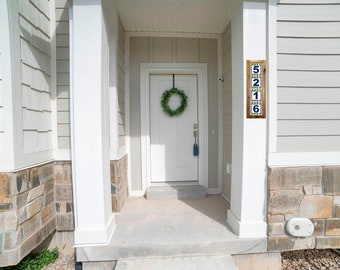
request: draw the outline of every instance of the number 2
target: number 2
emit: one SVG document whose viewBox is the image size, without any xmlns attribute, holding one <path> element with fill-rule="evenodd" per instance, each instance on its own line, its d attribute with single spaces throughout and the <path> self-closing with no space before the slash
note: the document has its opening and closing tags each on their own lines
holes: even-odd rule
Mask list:
<svg viewBox="0 0 340 270">
<path fill-rule="evenodd" d="M 259 87 L 260 85 L 260 80 L 256 78 L 253 78 L 252 81 L 252 87 Z"/>
</svg>

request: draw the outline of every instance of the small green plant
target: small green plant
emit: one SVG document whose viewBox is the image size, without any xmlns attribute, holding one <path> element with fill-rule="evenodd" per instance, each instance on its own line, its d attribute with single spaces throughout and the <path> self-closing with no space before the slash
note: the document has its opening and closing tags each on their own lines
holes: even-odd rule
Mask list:
<svg viewBox="0 0 340 270">
<path fill-rule="evenodd" d="M 59 253 L 57 248 L 56 246 L 53 250 L 43 249 L 41 253 L 37 255 L 33 255 L 31 254 L 25 257 L 18 265 L 1 268 L 0 269 L 3 270 L 41 270 L 43 267 L 55 262 L 56 258 L 57 258 Z"/>
</svg>

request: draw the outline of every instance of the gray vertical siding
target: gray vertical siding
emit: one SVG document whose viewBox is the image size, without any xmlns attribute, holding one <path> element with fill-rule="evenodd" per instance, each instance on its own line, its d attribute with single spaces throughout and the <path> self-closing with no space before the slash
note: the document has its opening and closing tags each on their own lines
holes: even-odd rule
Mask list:
<svg viewBox="0 0 340 270">
<path fill-rule="evenodd" d="M 130 80 L 129 84 L 130 108 L 130 130 L 131 152 L 131 170 L 132 190 L 136 190 L 141 189 L 141 165 L 140 138 L 141 134 L 140 129 L 140 76 L 139 71 L 140 63 L 202 63 L 207 63 L 208 67 L 209 128 L 210 131 L 214 130 L 214 134 L 209 131 L 209 188 L 218 188 L 218 182 L 218 104 L 217 55 L 217 40 L 213 39 L 181 38 L 155 37 L 130 37 L 130 55 L 129 72 Z"/>
<path fill-rule="evenodd" d="M 232 156 L 232 72 L 231 65 L 232 67 L 231 59 L 232 61 L 231 42 L 231 24 L 229 23 L 222 34 L 222 66 L 224 82 L 223 85 L 223 164 L 224 164 L 223 168 L 225 168 L 226 164 L 231 162 Z M 226 173 L 226 170 L 223 170 L 223 176 L 222 191 L 226 198 L 231 199 L 231 175 Z"/>
<path fill-rule="evenodd" d="M 18 1 L 19 7 L 19 12 L 18 16 L 20 31 L 21 65 L 22 109 L 24 153 L 30 153 L 52 149 L 52 142 L 51 97 L 50 89 L 51 77 L 51 53 L 50 42 L 51 38 L 50 27 L 50 1 L 29 1 Z"/>
<path fill-rule="evenodd" d="M 2 69 L 3 68 L 2 64 L 1 51 L 0 52 L 0 153 L 4 153 L 4 128 L 3 103 L 3 93 L 2 86 L 3 82 Z"/>
<path fill-rule="evenodd" d="M 277 48 L 278 102 L 277 147 L 278 152 L 338 151 L 340 150 L 340 1 L 333 1 L 313 0 L 308 1 L 280 0 L 278 4 L 277 23 Z"/>
<path fill-rule="evenodd" d="M 120 147 L 125 145 L 125 134 L 126 136 L 125 129 L 125 32 L 121 21 L 119 18 L 118 29 L 118 127 L 119 145 Z"/>
<path fill-rule="evenodd" d="M 57 61 L 56 65 L 57 71 L 57 105 L 58 147 L 60 149 L 70 149 L 70 110 L 69 106 L 70 80 L 70 72 L 69 67 L 70 63 L 69 42 L 70 44 L 69 35 L 69 4 L 67 0 L 56 0 L 56 5 L 55 3 L 56 11 L 55 9 L 56 15 L 55 17 L 56 21 L 56 57 Z"/>
</svg>

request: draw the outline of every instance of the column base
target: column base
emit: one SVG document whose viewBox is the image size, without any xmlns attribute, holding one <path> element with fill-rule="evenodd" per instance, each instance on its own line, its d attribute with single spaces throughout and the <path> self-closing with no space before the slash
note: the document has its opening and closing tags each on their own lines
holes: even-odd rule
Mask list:
<svg viewBox="0 0 340 270">
<path fill-rule="evenodd" d="M 267 237 L 267 223 L 262 221 L 263 222 L 241 222 L 234 214 L 231 210 L 228 210 L 227 218 L 227 222 L 231 227 L 236 235 L 241 238 L 246 237 Z"/>
<path fill-rule="evenodd" d="M 74 233 L 75 241 L 75 247 L 85 245 L 104 245 L 109 243 L 110 241 L 116 226 L 115 223 L 115 216 L 116 215 L 112 214 L 105 228 L 93 228 L 89 229 L 83 228 L 82 229 L 76 228 Z"/>
</svg>

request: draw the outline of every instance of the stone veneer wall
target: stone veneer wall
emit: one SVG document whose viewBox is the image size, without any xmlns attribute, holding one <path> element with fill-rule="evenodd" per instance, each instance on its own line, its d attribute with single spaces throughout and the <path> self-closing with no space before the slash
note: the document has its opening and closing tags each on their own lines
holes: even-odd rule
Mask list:
<svg viewBox="0 0 340 270">
<path fill-rule="evenodd" d="M 70 161 L 56 161 L 54 169 L 55 189 L 55 197 L 56 219 L 56 227 L 57 231 L 74 231 L 74 223 L 73 200 L 72 173 L 72 167 Z"/>
<path fill-rule="evenodd" d="M 278 168 L 270 168 L 268 176 L 268 251 L 275 251 L 316 248 L 320 249 L 325 248 L 340 248 L 340 166 L 321 166 L 317 167 L 300 167 Z M 285 229 L 286 222 L 293 217 L 298 217 L 309 218 L 314 224 L 315 231 L 310 237 L 302 238 L 296 238 L 288 235 Z"/>
<path fill-rule="evenodd" d="M 118 160 L 114 160 L 110 161 L 111 181 L 111 185 L 112 207 L 112 211 L 115 212 L 119 212 L 122 210 L 127 198 L 128 198 L 128 192 L 127 169 L 127 155 L 125 155 L 125 156 Z"/>
<path fill-rule="evenodd" d="M 12 265 L 16 264 L 42 242 L 49 235 L 56 229 L 54 198 L 54 163 L 49 163 L 43 165 L 11 173 L 0 173 L 0 266 Z"/>
</svg>

